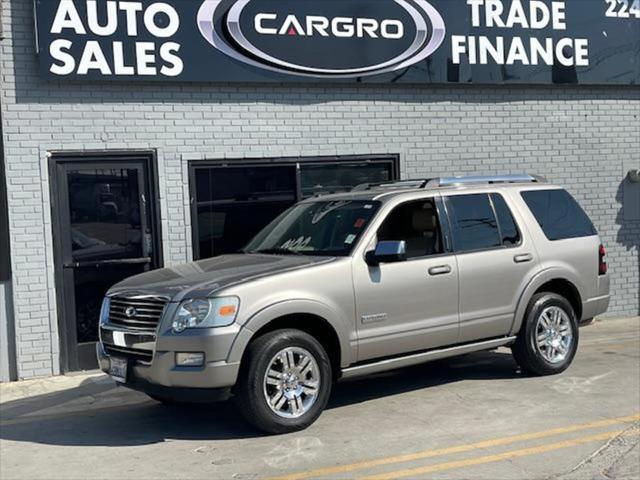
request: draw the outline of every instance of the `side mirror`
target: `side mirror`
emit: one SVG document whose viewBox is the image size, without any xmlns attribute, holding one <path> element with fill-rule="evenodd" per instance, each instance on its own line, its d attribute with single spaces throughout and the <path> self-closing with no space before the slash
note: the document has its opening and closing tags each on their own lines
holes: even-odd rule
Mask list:
<svg viewBox="0 0 640 480">
<path fill-rule="evenodd" d="M 371 266 L 376 266 L 382 263 L 389 263 L 402 262 L 407 260 L 406 253 L 406 246 L 405 241 L 382 241 L 377 244 L 375 251 L 370 251 L 366 253 L 365 258 L 366 263 Z"/>
</svg>

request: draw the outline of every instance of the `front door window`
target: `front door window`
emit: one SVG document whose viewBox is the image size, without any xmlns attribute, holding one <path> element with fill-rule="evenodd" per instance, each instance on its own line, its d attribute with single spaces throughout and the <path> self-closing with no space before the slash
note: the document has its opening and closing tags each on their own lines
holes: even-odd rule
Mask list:
<svg viewBox="0 0 640 480">
<path fill-rule="evenodd" d="M 406 203 L 394 209 L 381 226 L 377 234 L 377 241 L 405 241 L 407 259 L 419 258 L 443 253 L 443 242 L 435 204 L 433 200 L 422 201 Z"/>
</svg>

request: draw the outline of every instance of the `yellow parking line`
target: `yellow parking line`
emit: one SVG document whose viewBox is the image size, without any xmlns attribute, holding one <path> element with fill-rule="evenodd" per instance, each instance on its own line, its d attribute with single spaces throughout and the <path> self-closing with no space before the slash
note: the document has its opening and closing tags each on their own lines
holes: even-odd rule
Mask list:
<svg viewBox="0 0 640 480">
<path fill-rule="evenodd" d="M 438 449 L 428 450 L 407 454 L 387 457 L 354 463 L 321 468 L 277 477 L 271 480 L 298 480 L 328 475 L 345 473 L 367 468 L 440 456 L 505 445 L 521 441 L 532 440 L 589 429 L 608 426 L 640 420 L 640 414 L 632 415 L 607 419 L 581 424 L 575 424 L 563 427 L 542 431 L 492 439 L 469 444 L 465 444 Z"/>
<path fill-rule="evenodd" d="M 478 457 L 415 468 L 399 470 L 392 472 L 365 477 L 361 480 L 389 480 L 407 477 L 413 477 L 430 473 L 453 469 L 490 463 L 521 457 L 539 454 L 580 445 L 601 440 L 608 440 L 624 432 L 624 430 L 619 430 L 581 437 L 571 440 L 567 440 L 535 447 L 509 451 L 498 454 Z"/>
</svg>

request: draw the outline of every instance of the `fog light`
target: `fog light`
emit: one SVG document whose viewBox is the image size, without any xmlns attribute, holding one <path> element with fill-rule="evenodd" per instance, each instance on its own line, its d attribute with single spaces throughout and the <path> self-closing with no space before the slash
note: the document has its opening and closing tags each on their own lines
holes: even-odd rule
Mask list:
<svg viewBox="0 0 640 480">
<path fill-rule="evenodd" d="M 205 357 L 204 353 L 188 353 L 176 353 L 176 364 L 179 366 L 203 366 Z"/>
</svg>

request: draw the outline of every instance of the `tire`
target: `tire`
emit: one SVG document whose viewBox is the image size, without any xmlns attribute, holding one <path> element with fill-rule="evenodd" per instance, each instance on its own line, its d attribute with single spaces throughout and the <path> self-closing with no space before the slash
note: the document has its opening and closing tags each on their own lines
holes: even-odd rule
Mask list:
<svg viewBox="0 0 640 480">
<path fill-rule="evenodd" d="M 242 364 L 236 392 L 236 400 L 242 414 L 248 422 L 262 431 L 273 434 L 279 434 L 303 430 L 315 422 L 325 408 L 330 395 L 332 380 L 332 369 L 327 353 L 319 342 L 309 334 L 295 329 L 283 329 L 270 332 L 256 339 L 249 345 Z M 271 398 L 272 402 L 267 401 L 267 397 Z"/>
<path fill-rule="evenodd" d="M 538 376 L 558 374 L 564 371 L 570 366 L 577 351 L 579 336 L 578 322 L 574 311 L 567 299 L 557 294 L 548 292 L 543 292 L 533 296 L 528 306 L 523 323 L 515 343 L 511 347 L 514 358 L 517 363 L 525 373 Z M 565 335 L 570 334 L 570 339 Z"/>
</svg>

